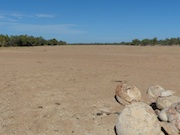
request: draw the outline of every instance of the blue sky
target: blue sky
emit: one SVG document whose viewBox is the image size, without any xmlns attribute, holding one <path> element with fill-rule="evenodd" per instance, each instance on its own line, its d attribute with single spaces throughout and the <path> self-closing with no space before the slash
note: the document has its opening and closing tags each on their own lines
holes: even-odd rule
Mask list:
<svg viewBox="0 0 180 135">
<path fill-rule="evenodd" d="M 180 37 L 180 0 L 0 0 L 0 34 L 16 35 L 25 34 L 36 36 L 41 36 L 47 39 L 54 38 L 59 40 L 63 40 L 69 43 L 77 43 L 82 42 L 86 43 L 93 42 L 115 42 L 130 41 L 136 38 L 140 39 L 157 37 L 158 39 L 162 39 L 174 37 Z"/>
</svg>

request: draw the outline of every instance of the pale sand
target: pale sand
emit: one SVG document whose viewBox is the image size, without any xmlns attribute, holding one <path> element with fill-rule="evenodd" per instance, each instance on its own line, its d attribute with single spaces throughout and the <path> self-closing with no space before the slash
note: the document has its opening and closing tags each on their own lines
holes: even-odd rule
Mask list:
<svg viewBox="0 0 180 135">
<path fill-rule="evenodd" d="M 39 47 L 7 48 L 0 48 L 0 134 L 3 135 L 57 135 L 114 135 L 114 127 L 117 117 L 115 114 L 104 116 L 98 116 L 96 115 L 101 108 L 108 108 L 112 111 L 119 111 L 123 108 L 115 101 L 114 96 L 115 89 L 119 82 L 120 81 L 125 81 L 129 84 L 137 86 L 145 96 L 147 88 L 154 84 L 158 84 L 167 89 L 170 89 L 176 91 L 176 95 L 180 95 L 180 47 L 143 47 L 121 46 L 61 46 L 49 47 Z M 146 102 L 146 97 L 143 98 Z"/>
</svg>

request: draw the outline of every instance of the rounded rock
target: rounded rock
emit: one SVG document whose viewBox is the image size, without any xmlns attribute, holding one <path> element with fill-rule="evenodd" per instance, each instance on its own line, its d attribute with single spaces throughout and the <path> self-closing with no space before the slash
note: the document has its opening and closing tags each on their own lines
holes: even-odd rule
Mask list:
<svg viewBox="0 0 180 135">
<path fill-rule="evenodd" d="M 174 94 L 175 92 L 171 90 L 166 90 L 162 87 L 158 85 L 154 85 L 152 86 L 147 90 L 147 94 L 151 97 L 153 98 L 164 97 L 170 96 Z"/>
<path fill-rule="evenodd" d="M 127 105 L 130 104 L 135 101 L 136 102 L 138 102 L 142 100 L 142 95 L 140 91 L 137 87 L 133 85 L 129 85 L 122 83 L 118 85 L 115 92 L 115 96 L 118 102 L 123 105 Z"/>
<path fill-rule="evenodd" d="M 162 87 L 158 85 L 154 85 L 148 88 L 150 89 L 147 90 L 147 94 L 152 97 L 155 97 L 156 98 L 160 96 L 161 91 L 162 91 L 166 90 Z"/>
<path fill-rule="evenodd" d="M 148 105 L 144 103 L 140 102 L 135 102 L 127 106 L 126 107 L 120 114 L 117 121 L 116 125 L 116 129 L 117 135 L 159 135 L 161 134 L 161 130 L 158 119 L 157 118 L 152 108 Z"/>
<path fill-rule="evenodd" d="M 157 108 L 161 110 L 173 104 L 174 103 L 180 102 L 180 97 L 176 96 L 170 96 L 166 97 L 158 97 L 156 103 Z"/>
</svg>

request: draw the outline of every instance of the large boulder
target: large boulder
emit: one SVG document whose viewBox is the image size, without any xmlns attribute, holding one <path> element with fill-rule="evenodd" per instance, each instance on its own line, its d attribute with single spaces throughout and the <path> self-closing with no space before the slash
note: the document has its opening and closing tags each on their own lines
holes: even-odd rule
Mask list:
<svg viewBox="0 0 180 135">
<path fill-rule="evenodd" d="M 131 104 L 133 101 L 138 102 L 142 100 L 142 95 L 140 91 L 137 87 L 133 85 L 129 85 L 122 83 L 120 84 L 116 87 L 115 96 L 116 99 L 120 104 L 125 105 Z"/>
<path fill-rule="evenodd" d="M 152 108 L 148 105 L 144 103 L 140 102 L 135 102 L 127 106 L 126 107 L 120 114 L 119 116 L 115 128 L 116 126 L 116 131 L 117 135 L 160 135 L 162 134 L 160 124 L 159 126 L 159 122 Z"/>
</svg>

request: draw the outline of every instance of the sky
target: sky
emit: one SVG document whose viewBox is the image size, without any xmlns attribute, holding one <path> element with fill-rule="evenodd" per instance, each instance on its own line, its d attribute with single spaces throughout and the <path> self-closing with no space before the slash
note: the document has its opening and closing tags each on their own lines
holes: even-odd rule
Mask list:
<svg viewBox="0 0 180 135">
<path fill-rule="evenodd" d="M 34 36 L 38 37 L 41 36 L 46 39 L 50 39 L 55 38 L 58 40 L 62 40 L 68 43 L 93 43 L 97 42 L 106 43 L 123 42 L 123 41 L 127 42 L 137 38 L 141 40 L 147 38 L 151 39 L 152 38 L 157 37 L 158 39 L 162 39 L 174 37 L 180 37 L 180 0 L 0 0 L 0 34 L 17 35 L 25 34 Z"/>
</svg>

